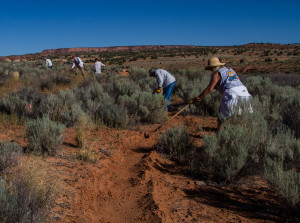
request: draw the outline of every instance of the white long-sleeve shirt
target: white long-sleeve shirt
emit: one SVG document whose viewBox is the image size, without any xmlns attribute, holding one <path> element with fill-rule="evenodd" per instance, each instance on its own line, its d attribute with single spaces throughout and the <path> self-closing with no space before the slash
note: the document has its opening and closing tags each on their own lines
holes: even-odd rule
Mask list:
<svg viewBox="0 0 300 223">
<path fill-rule="evenodd" d="M 50 59 L 46 59 L 46 65 L 47 67 L 51 67 L 52 65 L 52 63 Z"/>
<path fill-rule="evenodd" d="M 174 82 L 175 81 L 176 81 L 175 77 L 170 74 L 170 73 L 165 70 L 161 69 L 157 69 L 155 72 L 156 80 L 157 78 L 158 88 L 165 87 Z"/>
<path fill-rule="evenodd" d="M 94 70 L 96 74 L 101 74 L 101 67 L 106 65 L 102 63 L 98 61 L 98 63 L 97 61 L 94 65 Z"/>
<path fill-rule="evenodd" d="M 78 57 L 76 57 L 73 61 L 72 69 L 76 66 L 78 66 L 83 67 L 83 63 L 84 64 L 80 58 Z"/>
</svg>

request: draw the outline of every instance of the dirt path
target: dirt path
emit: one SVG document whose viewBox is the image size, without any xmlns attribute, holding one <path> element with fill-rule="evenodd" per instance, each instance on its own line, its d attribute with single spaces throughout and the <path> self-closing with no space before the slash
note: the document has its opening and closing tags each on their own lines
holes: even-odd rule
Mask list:
<svg viewBox="0 0 300 223">
<path fill-rule="evenodd" d="M 60 213 L 60 217 L 57 222 L 109 222 L 113 223 L 130 222 L 225 222 L 272 222 L 277 220 L 276 211 L 274 213 L 269 209 L 277 206 L 272 207 L 274 199 L 269 197 L 266 201 L 262 202 L 269 193 L 264 183 L 257 185 L 250 190 L 247 186 L 244 191 L 239 191 L 223 188 L 208 186 L 204 182 L 185 176 L 182 167 L 156 152 L 155 147 L 157 143 L 157 135 L 145 140 L 143 136 L 143 131 L 119 131 L 108 129 L 92 133 L 101 139 L 97 145 L 100 151 L 106 151 L 110 147 L 116 147 L 111 156 L 107 154 L 104 158 L 99 160 L 94 164 L 81 163 L 81 165 L 72 164 L 71 166 L 63 165 L 70 178 L 65 179 L 68 185 L 65 190 L 70 192 L 62 198 L 56 213 Z M 194 128 L 198 124 L 208 127 L 215 124 L 215 120 L 205 121 L 189 117 L 179 117 L 173 124 L 181 123 Z M 255 190 L 265 192 L 253 197 Z M 254 199 L 260 200 L 261 204 L 255 204 Z"/>
<path fill-rule="evenodd" d="M 35 158 L 40 160 L 40 168 L 46 167 L 49 174 L 54 174 L 56 179 L 60 179 L 59 196 L 56 200 L 56 206 L 53 211 L 50 222 L 77 222 L 81 223 L 108 222 L 114 223 L 145 222 L 163 222 L 167 223 L 178 222 L 280 222 L 283 218 L 274 194 L 260 178 L 249 179 L 249 184 L 242 185 L 242 189 L 236 189 L 229 187 L 219 187 L 215 185 L 208 185 L 199 179 L 194 179 L 185 174 L 183 167 L 167 159 L 167 157 L 156 152 L 155 147 L 157 143 L 157 134 L 145 139 L 143 133 L 155 129 L 155 126 L 146 126 L 139 130 L 117 130 L 106 128 L 95 130 L 89 136 L 89 143 L 98 153 L 98 159 L 94 164 L 80 161 L 74 157 L 74 151 L 79 150 L 74 145 L 74 129 L 67 129 L 63 154 L 58 157 Z M 197 146 L 201 144 L 201 138 L 203 134 L 212 134 L 217 120 L 197 117 L 181 116 L 174 120 L 173 125 L 182 124 L 193 130 L 200 126 L 205 130 L 191 132 Z M 22 137 L 21 130 L 17 130 L 15 140 L 22 144 L 26 143 Z M 4 138 L 13 133 L 9 132 L 2 133 L 1 137 Z"/>
</svg>

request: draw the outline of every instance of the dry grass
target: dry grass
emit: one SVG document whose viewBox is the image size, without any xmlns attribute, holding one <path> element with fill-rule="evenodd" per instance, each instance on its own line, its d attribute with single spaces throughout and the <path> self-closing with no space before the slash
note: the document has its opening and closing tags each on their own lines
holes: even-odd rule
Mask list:
<svg viewBox="0 0 300 223">
<path fill-rule="evenodd" d="M 90 149 L 90 147 L 84 147 L 86 148 L 82 148 L 78 151 L 77 156 L 80 160 L 91 163 L 95 163 L 97 159 L 96 154 L 95 152 Z"/>
<path fill-rule="evenodd" d="M 45 167 L 44 163 L 37 160 L 26 157 L 21 162 L 19 166 L 10 170 L 10 174 L 3 178 L 1 178 L 0 188 L 0 222 L 45 222 L 49 217 L 54 206 L 54 202 L 59 190 L 58 189 L 58 180 L 49 173 L 47 166 Z"/>
<path fill-rule="evenodd" d="M 81 149 L 86 147 L 87 139 L 87 137 L 90 131 L 92 126 L 92 122 L 90 120 L 87 116 L 83 115 L 84 116 L 79 117 L 79 119 L 75 126 L 75 131 L 76 133 L 75 140 L 77 144 L 78 148 L 80 148 Z"/>
<path fill-rule="evenodd" d="M 5 126 L 3 127 L 8 128 L 12 126 L 13 125 L 24 125 L 26 121 L 27 120 L 23 117 L 19 118 L 18 116 L 14 114 L 10 114 L 10 115 L 5 113 L 1 113 L 0 111 L 0 125 Z"/>
</svg>

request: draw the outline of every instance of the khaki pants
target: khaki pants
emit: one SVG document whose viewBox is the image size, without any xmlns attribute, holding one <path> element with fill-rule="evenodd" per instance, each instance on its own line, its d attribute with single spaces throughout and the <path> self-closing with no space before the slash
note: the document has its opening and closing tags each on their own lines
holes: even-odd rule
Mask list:
<svg viewBox="0 0 300 223">
<path fill-rule="evenodd" d="M 83 76 L 85 76 L 84 68 L 80 66 L 77 66 L 75 71 L 77 75 L 78 71 L 78 68 L 80 70 Z"/>
</svg>

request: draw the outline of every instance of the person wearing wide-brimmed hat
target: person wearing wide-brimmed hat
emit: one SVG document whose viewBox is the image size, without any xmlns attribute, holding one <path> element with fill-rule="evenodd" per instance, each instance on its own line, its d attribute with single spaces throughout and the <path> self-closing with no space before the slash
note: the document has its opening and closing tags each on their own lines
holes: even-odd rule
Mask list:
<svg viewBox="0 0 300 223">
<path fill-rule="evenodd" d="M 189 102 L 189 105 L 200 101 L 214 89 L 218 90 L 222 95 L 222 99 L 220 107 L 220 118 L 228 118 L 233 115 L 234 112 L 237 108 L 240 115 L 244 107 L 241 105 L 246 105 L 250 112 L 252 112 L 252 108 L 250 102 L 251 96 L 246 87 L 242 83 L 238 77 L 235 71 L 231 68 L 227 68 L 224 63 L 220 62 L 219 58 L 213 57 L 208 60 L 208 64 L 204 69 L 212 71 L 211 79 L 208 85 L 200 95 Z"/>
</svg>

